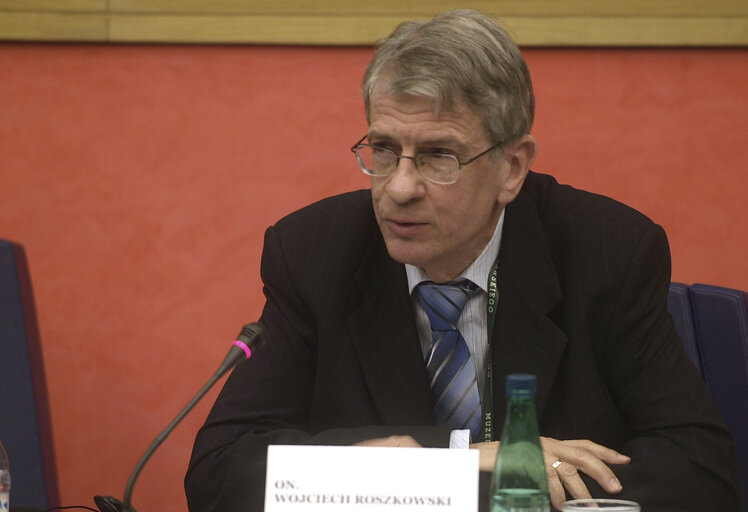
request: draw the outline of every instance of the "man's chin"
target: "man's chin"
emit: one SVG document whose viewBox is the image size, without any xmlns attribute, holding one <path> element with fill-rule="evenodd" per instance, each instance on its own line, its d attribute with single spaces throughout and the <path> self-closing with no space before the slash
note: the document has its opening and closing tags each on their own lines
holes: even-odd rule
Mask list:
<svg viewBox="0 0 748 512">
<path fill-rule="evenodd" d="M 428 259 L 424 255 L 422 250 L 419 250 L 416 243 L 397 239 L 395 240 L 389 240 L 385 239 L 387 250 L 390 256 L 396 261 L 400 263 L 407 264 L 423 268 L 427 263 Z"/>
</svg>

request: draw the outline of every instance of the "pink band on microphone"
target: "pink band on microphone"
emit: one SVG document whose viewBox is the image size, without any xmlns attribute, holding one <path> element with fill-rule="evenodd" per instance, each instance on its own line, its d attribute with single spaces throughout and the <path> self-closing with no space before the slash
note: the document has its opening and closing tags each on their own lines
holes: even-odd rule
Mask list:
<svg viewBox="0 0 748 512">
<path fill-rule="evenodd" d="M 239 340 L 233 341 L 233 345 L 238 347 L 242 349 L 245 353 L 246 355 L 246 359 L 249 359 L 251 356 L 251 351 L 249 347 L 246 344 Z"/>
</svg>

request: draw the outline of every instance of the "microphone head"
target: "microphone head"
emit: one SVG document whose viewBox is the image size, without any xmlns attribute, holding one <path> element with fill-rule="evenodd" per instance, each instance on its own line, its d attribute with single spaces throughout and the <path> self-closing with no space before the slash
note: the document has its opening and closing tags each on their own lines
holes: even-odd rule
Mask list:
<svg viewBox="0 0 748 512">
<path fill-rule="evenodd" d="M 122 502 L 115 498 L 108 496 L 104 496 L 96 495 L 94 497 L 94 501 L 100 512 L 124 512 L 127 510 Z"/>
<path fill-rule="evenodd" d="M 253 322 L 245 325 L 237 337 L 237 340 L 242 342 L 248 346 L 253 351 L 262 346 L 265 342 L 265 329 L 261 324 Z"/>
</svg>

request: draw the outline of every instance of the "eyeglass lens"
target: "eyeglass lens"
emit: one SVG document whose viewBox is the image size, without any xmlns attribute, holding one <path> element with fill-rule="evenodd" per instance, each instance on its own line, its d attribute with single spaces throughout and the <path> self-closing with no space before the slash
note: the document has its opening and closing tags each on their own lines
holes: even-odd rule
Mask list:
<svg viewBox="0 0 748 512">
<path fill-rule="evenodd" d="M 420 154 L 415 157 L 399 156 L 390 149 L 374 146 L 362 145 L 357 148 L 356 153 L 360 161 L 369 173 L 374 176 L 387 176 L 393 173 L 397 167 L 399 159 L 404 158 L 414 159 L 418 170 L 426 179 L 442 183 L 454 181 L 459 171 L 460 165 L 456 157 L 452 155 L 434 153 Z"/>
</svg>

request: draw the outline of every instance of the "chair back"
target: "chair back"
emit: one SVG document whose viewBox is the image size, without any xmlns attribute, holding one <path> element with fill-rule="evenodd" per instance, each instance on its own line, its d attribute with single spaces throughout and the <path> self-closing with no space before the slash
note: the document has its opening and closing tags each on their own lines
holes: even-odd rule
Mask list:
<svg viewBox="0 0 748 512">
<path fill-rule="evenodd" d="M 696 335 L 691 302 L 689 294 L 689 287 L 681 283 L 671 283 L 668 296 L 668 310 L 675 324 L 675 329 L 681 340 L 685 351 L 695 366 L 703 376 L 703 371 L 700 357 L 697 345 Z"/>
<path fill-rule="evenodd" d="M 11 505 L 45 509 L 58 502 L 58 493 L 45 378 L 33 296 L 25 253 L 21 245 L 0 239 L 0 437 L 7 452 L 10 463 L 12 484 L 11 491 Z"/>
<path fill-rule="evenodd" d="M 694 359 L 691 352 L 695 340 L 696 353 L 706 385 L 724 422 L 734 437 L 739 469 L 741 490 L 741 512 L 748 512 L 748 309 L 746 305 L 746 294 L 739 290 L 702 284 L 695 284 L 689 287 L 672 282 L 668 299 L 668 307 L 676 323 L 676 328 L 690 356 Z M 690 315 L 686 308 L 682 289 L 687 289 L 687 298 L 690 303 Z"/>
<path fill-rule="evenodd" d="M 748 312 L 745 293 L 739 290 L 700 284 L 694 284 L 689 291 L 693 307 L 695 327 L 706 384 L 725 423 L 734 436 L 741 480 L 741 511 L 748 512 Z"/>
</svg>

